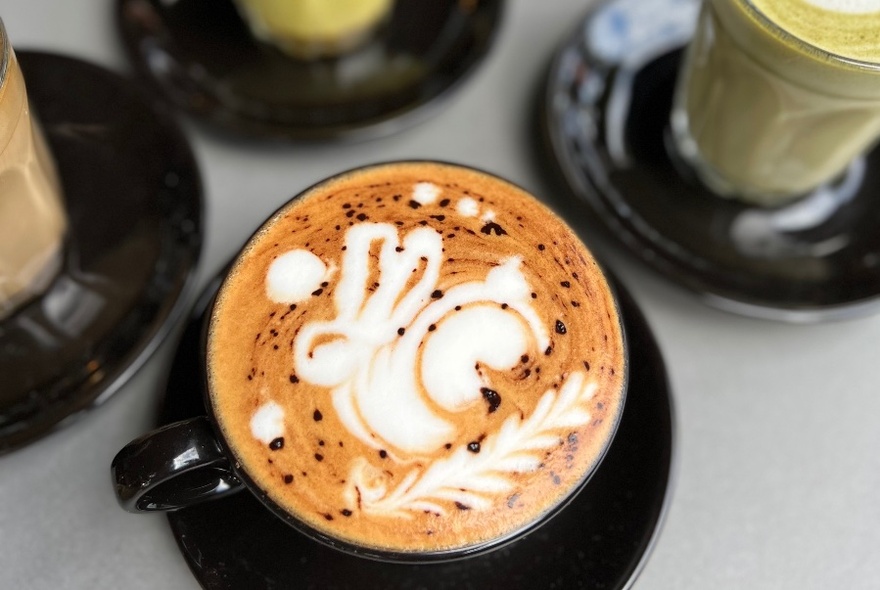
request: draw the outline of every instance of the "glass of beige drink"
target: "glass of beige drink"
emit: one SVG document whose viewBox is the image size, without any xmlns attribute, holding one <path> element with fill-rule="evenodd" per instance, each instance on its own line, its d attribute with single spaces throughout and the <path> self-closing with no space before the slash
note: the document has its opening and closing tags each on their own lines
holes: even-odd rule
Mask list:
<svg viewBox="0 0 880 590">
<path fill-rule="evenodd" d="M 378 27 L 390 13 L 394 0 L 235 0 L 240 12 L 256 37 L 274 45 L 294 57 L 305 60 L 336 56 L 351 51 L 370 39 Z"/>
<path fill-rule="evenodd" d="M 0 319 L 9 315 L 21 305 L 45 290 L 60 269 L 67 220 L 56 171 L 38 124 L 29 107 L 23 76 L 1 20 L 0 22 Z"/>
<path fill-rule="evenodd" d="M 678 153 L 694 168 L 702 180 L 717 193 L 768 206 L 784 203 L 842 175 L 854 159 L 872 147 L 880 133 L 880 0 L 705 0 L 694 39 L 689 48 L 679 80 L 672 117 L 672 127 Z"/>
<path fill-rule="evenodd" d="M 627 364 L 621 319 L 611 287 L 588 250 L 561 220 L 529 194 L 499 178 L 467 168 L 430 162 L 401 162 L 364 168 L 322 182 L 282 208 L 255 234 L 233 264 L 214 302 L 206 342 L 207 405 L 212 431 L 203 418 L 176 424 L 130 444 L 113 462 L 121 505 L 134 511 L 169 508 L 210 497 L 241 482 L 281 518 L 316 540 L 361 556 L 400 561 L 433 561 L 473 555 L 511 541 L 559 512 L 583 487 L 611 444 L 624 404 Z M 223 485 L 194 486 L 207 492 L 181 503 L 175 478 L 184 472 L 220 465 L 227 456 L 234 477 L 223 477 Z M 174 461 L 188 453 L 182 441 L 194 441 L 193 457 L 204 456 L 204 448 L 221 450 L 178 468 Z"/>
</svg>

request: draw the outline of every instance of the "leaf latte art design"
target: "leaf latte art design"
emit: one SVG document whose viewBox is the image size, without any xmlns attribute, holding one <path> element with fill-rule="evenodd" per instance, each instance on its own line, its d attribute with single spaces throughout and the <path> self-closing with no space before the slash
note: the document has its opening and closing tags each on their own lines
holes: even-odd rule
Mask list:
<svg viewBox="0 0 880 590">
<path fill-rule="evenodd" d="M 585 381 L 583 373 L 575 372 L 569 378 L 558 393 L 552 390 L 545 392 L 532 415 L 522 421 L 513 415 L 507 419 L 498 433 L 485 439 L 478 454 L 473 454 L 465 448 L 458 448 L 450 457 L 436 461 L 422 473 L 412 470 L 397 487 L 389 490 L 381 473 L 364 461 L 359 461 L 352 471 L 351 484 L 346 491 L 346 499 L 353 504 L 359 495 L 363 509 L 369 512 L 408 517 L 406 511 L 428 511 L 445 515 L 445 509 L 433 500 L 446 500 L 468 508 L 489 508 L 492 502 L 487 496 L 507 494 L 514 486 L 503 474 L 533 471 L 539 467 L 541 452 L 560 443 L 558 432 L 585 424 L 590 421 L 590 414 L 581 407 L 583 402 L 592 398 L 596 385 Z"/>
</svg>

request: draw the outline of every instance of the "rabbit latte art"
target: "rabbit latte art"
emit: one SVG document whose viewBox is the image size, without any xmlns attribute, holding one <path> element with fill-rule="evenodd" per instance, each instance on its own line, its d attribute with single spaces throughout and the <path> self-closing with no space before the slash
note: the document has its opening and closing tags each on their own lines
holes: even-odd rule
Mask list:
<svg viewBox="0 0 880 590">
<path fill-rule="evenodd" d="M 591 255 L 563 222 L 527 193 L 495 177 L 460 167 L 427 163 L 399 163 L 363 169 L 319 184 L 278 212 L 250 241 L 223 284 L 212 314 L 208 345 L 209 389 L 216 419 L 239 465 L 273 503 L 320 533 L 360 546 L 397 552 L 440 552 L 478 546 L 508 536 L 547 514 L 577 490 L 608 447 L 621 411 L 625 374 L 625 353 L 619 317 L 610 289 Z"/>
</svg>

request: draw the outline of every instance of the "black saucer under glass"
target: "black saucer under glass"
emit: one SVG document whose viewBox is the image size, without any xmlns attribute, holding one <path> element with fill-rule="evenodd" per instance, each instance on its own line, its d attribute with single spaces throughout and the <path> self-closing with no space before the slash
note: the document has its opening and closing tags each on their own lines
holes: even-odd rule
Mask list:
<svg viewBox="0 0 880 590">
<path fill-rule="evenodd" d="M 852 164 L 846 176 L 788 205 L 767 209 L 721 198 L 710 193 L 671 155 L 668 119 L 682 51 L 694 31 L 699 0 L 607 0 L 591 11 L 572 36 L 562 44 L 551 64 L 540 115 L 550 160 L 569 189 L 593 210 L 602 224 L 636 257 L 669 279 L 700 294 L 711 305 L 753 317 L 802 322 L 847 318 L 880 310 L 880 152 L 878 148 Z"/>
<path fill-rule="evenodd" d="M 223 130 L 254 137 L 310 140 L 371 137 L 393 133 L 425 117 L 458 87 L 490 51 L 500 24 L 503 0 L 460 1 L 456 0 L 396 0 L 390 20 L 380 29 L 374 39 L 360 49 L 337 58 L 305 62 L 288 57 L 279 50 L 253 37 L 231 0 L 117 0 L 117 21 L 126 49 L 139 74 L 180 109 Z"/>
<path fill-rule="evenodd" d="M 243 492 L 170 513 L 168 519 L 182 554 L 200 584 L 210 590 L 249 588 L 325 588 L 366 590 L 384 588 L 577 588 L 613 590 L 629 587 L 640 572 L 653 545 L 668 503 L 673 451 L 671 393 L 663 360 L 647 323 L 629 295 L 622 289 L 619 293 L 630 355 L 631 371 L 626 405 L 613 445 L 593 477 L 576 499 L 551 521 L 517 542 L 481 556 L 446 563 L 412 565 L 384 563 L 351 556 L 312 541 L 274 516 L 251 493 Z M 161 425 L 205 414 L 200 350 L 204 314 L 220 281 L 218 277 L 205 291 L 178 346 L 166 388 L 160 421 Z"/>
<path fill-rule="evenodd" d="M 147 359 L 183 312 L 202 241 L 202 196 L 200 176 L 188 143 L 170 116 L 132 82 L 95 65 L 71 58 L 46 53 L 17 51 L 31 106 L 40 120 L 60 175 L 69 222 L 62 270 L 45 294 L 0 322 L 0 455 L 25 445 L 109 398 Z"/>
</svg>

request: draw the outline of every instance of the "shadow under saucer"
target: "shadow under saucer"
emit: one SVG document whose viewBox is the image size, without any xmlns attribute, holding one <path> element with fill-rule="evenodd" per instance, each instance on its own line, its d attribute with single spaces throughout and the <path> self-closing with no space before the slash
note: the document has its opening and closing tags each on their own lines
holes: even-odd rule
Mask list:
<svg viewBox="0 0 880 590">
<path fill-rule="evenodd" d="M 391 564 L 355 557 L 312 541 L 273 515 L 256 497 L 246 491 L 167 514 L 170 526 L 187 563 L 202 586 L 211 590 L 264 587 L 361 589 L 398 588 L 581 588 L 610 590 L 628 588 L 642 568 L 655 541 L 668 504 L 673 457 L 673 424 L 670 389 L 663 360 L 647 323 L 631 297 L 619 286 L 618 291 L 630 353 L 630 374 L 626 405 L 612 447 L 587 485 L 561 513 L 529 535 L 502 548 L 480 556 L 438 564 Z M 165 391 L 160 423 L 165 424 L 204 414 L 201 344 L 205 311 L 221 281 L 218 277 L 205 291 L 178 346 Z"/>
<path fill-rule="evenodd" d="M 252 36 L 231 0 L 117 0 L 117 21 L 127 52 L 139 73 L 178 108 L 222 130 L 253 137 L 304 140 L 376 137 L 393 133 L 426 117 L 470 75 L 488 54 L 500 25 L 503 0 L 460 1 L 456 0 L 396 0 L 390 19 L 366 46 L 337 58 L 308 61 L 296 60 Z"/>
<path fill-rule="evenodd" d="M 148 358 L 183 312 L 202 242 L 202 190 L 198 169 L 189 145 L 170 116 L 132 82 L 93 64 L 55 54 L 17 51 L 31 106 L 40 120 L 61 181 L 69 223 L 62 269 L 46 292 L 0 323 L 0 455 L 22 446 L 108 399 Z"/>
<path fill-rule="evenodd" d="M 880 184 L 880 148 L 854 162 L 844 177 L 793 203 L 775 208 L 762 208 L 714 196 L 678 164 L 668 148 L 669 116 L 682 50 L 693 33 L 699 4 L 698 0 L 607 0 L 593 9 L 571 37 L 564 41 L 551 63 L 540 114 L 548 159 L 573 194 L 589 206 L 604 226 L 638 259 L 670 280 L 696 292 L 710 305 L 752 317 L 798 322 L 848 318 L 880 311 Z"/>
</svg>

